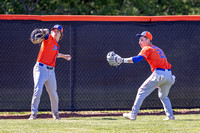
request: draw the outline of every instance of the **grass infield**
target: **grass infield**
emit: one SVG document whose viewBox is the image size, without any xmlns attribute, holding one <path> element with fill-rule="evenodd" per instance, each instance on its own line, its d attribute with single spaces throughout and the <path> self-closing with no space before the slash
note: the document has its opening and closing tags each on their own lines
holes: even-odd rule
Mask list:
<svg viewBox="0 0 200 133">
<path fill-rule="evenodd" d="M 165 121 L 161 120 L 166 117 L 162 115 L 154 116 L 156 115 L 144 115 L 138 116 L 137 120 L 133 121 L 126 119 L 121 116 L 94 117 L 79 117 L 61 118 L 60 120 L 46 119 L 38 119 L 34 120 L 20 119 L 14 120 L 12 119 L 0 120 L 0 132 L 17 132 L 22 133 L 31 132 L 56 133 L 62 132 L 77 133 L 89 133 L 104 132 L 108 133 L 112 132 L 121 133 L 140 132 L 141 133 L 145 132 L 152 133 L 166 133 L 170 132 L 191 133 L 199 133 L 200 129 L 200 114 L 194 114 L 192 115 L 177 115 L 175 121 Z"/>
<path fill-rule="evenodd" d="M 93 111 L 69 112 L 60 111 L 61 116 L 61 120 L 53 120 L 52 117 L 43 118 L 41 117 L 35 120 L 19 119 L 0 119 L 0 132 L 17 132 L 21 133 L 26 132 L 36 132 L 51 133 L 55 132 L 57 133 L 61 132 L 78 133 L 91 133 L 102 132 L 108 133 L 112 132 L 119 133 L 141 132 L 156 133 L 166 133 L 170 132 L 185 133 L 200 133 L 200 114 L 199 109 L 185 110 L 174 110 L 176 119 L 175 121 L 162 121 L 166 117 L 163 113 L 163 110 L 141 110 L 138 116 L 136 121 L 133 121 L 123 118 L 121 114 L 129 111 Z M 1 112 L 0 117 L 5 116 L 21 116 L 25 116 L 28 118 L 31 112 Z M 46 115 L 50 116 L 51 112 L 39 112 L 38 115 Z M 75 115 L 70 115 L 70 117 L 62 117 L 62 114 L 77 114 Z M 181 111 L 183 113 L 177 113 Z M 196 113 L 190 113 L 194 111 Z M 99 113 L 101 115 L 95 115 Z M 113 114 L 109 116 L 107 114 Z"/>
</svg>

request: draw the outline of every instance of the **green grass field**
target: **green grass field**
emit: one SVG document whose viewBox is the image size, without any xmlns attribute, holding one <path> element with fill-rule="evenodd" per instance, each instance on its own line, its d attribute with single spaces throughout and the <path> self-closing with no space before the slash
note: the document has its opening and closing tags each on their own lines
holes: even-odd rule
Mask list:
<svg viewBox="0 0 200 133">
<path fill-rule="evenodd" d="M 60 120 L 46 119 L 26 120 L 28 119 L 4 119 L 0 120 L 0 132 L 16 132 L 21 133 L 25 132 L 36 133 L 54 133 L 64 132 L 79 133 L 91 133 L 102 132 L 111 133 L 109 132 L 122 133 L 138 132 L 142 133 L 144 132 L 153 133 L 166 133 L 170 132 L 183 133 L 200 133 L 200 114 L 193 114 L 189 115 L 175 115 L 176 119 L 175 121 L 162 121 L 166 117 L 163 115 L 142 115 L 138 116 L 136 121 L 132 121 L 124 118 L 122 116 L 102 117 L 81 117 L 61 118 Z"/>
</svg>

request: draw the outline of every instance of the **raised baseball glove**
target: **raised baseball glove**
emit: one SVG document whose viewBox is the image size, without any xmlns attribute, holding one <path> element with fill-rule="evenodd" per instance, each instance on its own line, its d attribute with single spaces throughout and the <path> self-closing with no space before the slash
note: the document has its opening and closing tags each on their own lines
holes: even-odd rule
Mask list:
<svg viewBox="0 0 200 133">
<path fill-rule="evenodd" d="M 49 30 L 47 29 L 36 29 L 34 30 L 33 30 L 31 34 L 30 39 L 32 42 L 32 43 L 37 44 L 41 43 L 42 42 L 44 37 L 49 33 Z"/>
<path fill-rule="evenodd" d="M 108 63 L 112 66 L 117 66 L 121 64 L 122 62 L 122 58 L 118 55 L 113 52 L 115 51 L 112 51 L 107 54 L 107 59 Z"/>
</svg>

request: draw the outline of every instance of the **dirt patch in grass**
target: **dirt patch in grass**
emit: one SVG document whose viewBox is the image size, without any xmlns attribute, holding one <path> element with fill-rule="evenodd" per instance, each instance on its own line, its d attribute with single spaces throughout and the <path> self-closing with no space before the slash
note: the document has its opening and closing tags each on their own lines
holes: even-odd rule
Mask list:
<svg viewBox="0 0 200 133">
<path fill-rule="evenodd" d="M 79 117 L 98 117 L 115 116 L 122 116 L 124 112 L 129 112 L 127 111 L 79 111 L 75 112 L 67 111 L 60 111 L 61 112 L 59 112 L 61 120 L 62 118 Z M 0 119 L 28 119 L 30 115 L 30 113 L 12 113 L 6 112 L 1 114 L 0 115 Z M 174 115 L 191 114 L 200 114 L 200 109 L 174 109 Z M 139 114 L 137 115 L 165 115 L 164 111 L 162 110 L 157 109 L 155 110 L 140 110 Z M 37 119 L 52 119 L 52 117 L 51 112 L 47 112 L 43 113 L 38 112 Z"/>
</svg>

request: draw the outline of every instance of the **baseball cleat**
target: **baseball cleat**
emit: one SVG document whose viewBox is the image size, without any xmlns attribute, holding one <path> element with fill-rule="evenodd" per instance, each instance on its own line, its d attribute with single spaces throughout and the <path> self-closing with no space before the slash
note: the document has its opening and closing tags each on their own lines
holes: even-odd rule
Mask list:
<svg viewBox="0 0 200 133">
<path fill-rule="evenodd" d="M 136 115 L 135 115 L 131 113 L 123 113 L 123 117 L 124 117 L 131 120 L 136 120 Z"/>
<path fill-rule="evenodd" d="M 56 120 L 61 119 L 59 117 L 59 113 L 52 113 L 52 117 Z"/>
<path fill-rule="evenodd" d="M 166 121 L 171 120 L 175 120 L 175 117 L 173 116 L 169 117 L 165 118 L 167 119 L 162 119 Z"/>
<path fill-rule="evenodd" d="M 31 114 L 28 120 L 35 120 L 37 116 L 37 114 Z"/>
</svg>

